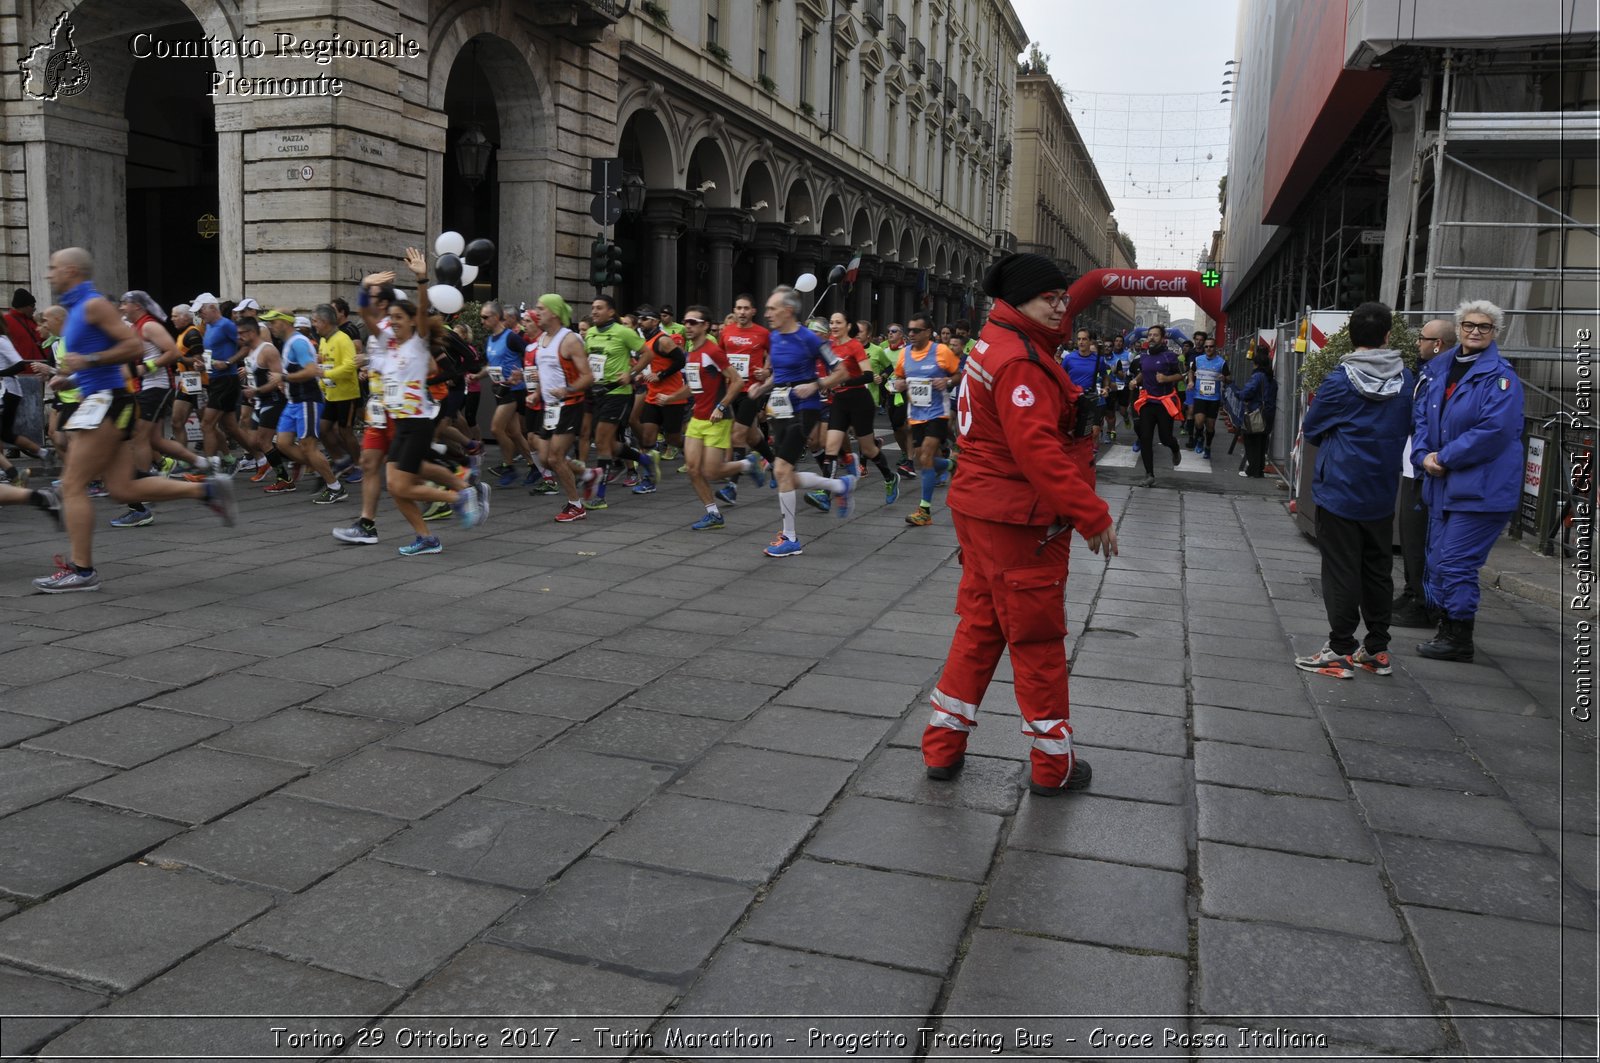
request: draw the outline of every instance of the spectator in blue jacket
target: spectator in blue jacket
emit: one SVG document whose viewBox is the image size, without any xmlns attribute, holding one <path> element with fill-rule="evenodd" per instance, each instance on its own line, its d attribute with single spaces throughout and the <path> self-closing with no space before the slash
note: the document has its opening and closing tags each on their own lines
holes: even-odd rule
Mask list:
<svg viewBox="0 0 1600 1063">
<path fill-rule="evenodd" d="M 1270 435 L 1276 414 L 1276 398 L 1277 386 L 1273 375 L 1272 356 L 1264 347 L 1255 353 L 1252 360 L 1253 371 L 1248 381 L 1235 393 L 1245 415 L 1256 409 L 1262 412 L 1267 430 L 1259 433 L 1249 433 L 1246 423 L 1237 425 L 1243 435 L 1245 450 L 1245 468 L 1238 474 L 1243 477 L 1264 478 L 1265 461 Z"/>
<path fill-rule="evenodd" d="M 1464 301 L 1454 314 L 1460 345 L 1436 359 L 1446 365 L 1431 373 L 1415 407 L 1411 461 L 1425 477 L 1423 492 L 1429 515 L 1424 592 L 1429 606 L 1442 612 L 1438 633 L 1432 641 L 1418 646 L 1419 654 L 1437 660 L 1471 661 L 1474 655 L 1473 628 L 1480 597 L 1478 573 L 1518 503 L 1522 480 L 1523 389 L 1515 370 L 1500 356 L 1495 337 L 1504 325 L 1504 311 L 1485 300 Z"/>
<path fill-rule="evenodd" d="M 1301 426 L 1305 440 L 1319 446 L 1311 491 L 1317 508 L 1315 526 L 1321 557 L 1321 591 L 1330 625 L 1328 641 L 1319 652 L 1296 658 L 1297 668 L 1343 679 L 1352 679 L 1356 666 L 1378 675 L 1392 675 L 1389 647 L 1393 586 L 1392 529 L 1401 459 L 1411 424 L 1411 397 L 1414 378 L 1397 351 L 1387 347 L 1392 320 L 1392 310 L 1379 302 L 1358 305 L 1347 326 L 1354 349 L 1319 385 Z M 1361 644 L 1354 638 L 1358 620 L 1365 623 L 1366 635 Z"/>
</svg>

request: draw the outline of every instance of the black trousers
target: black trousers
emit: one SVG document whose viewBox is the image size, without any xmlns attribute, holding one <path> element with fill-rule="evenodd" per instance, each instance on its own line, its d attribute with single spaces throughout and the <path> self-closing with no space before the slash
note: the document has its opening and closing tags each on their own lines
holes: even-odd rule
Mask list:
<svg viewBox="0 0 1600 1063">
<path fill-rule="evenodd" d="M 1263 478 L 1270 433 L 1246 433 L 1243 437 L 1246 463 L 1245 468 L 1247 476 L 1254 478 Z"/>
<path fill-rule="evenodd" d="M 1429 519 L 1428 510 L 1422 495 L 1423 475 L 1412 478 L 1402 478 L 1399 507 L 1396 518 L 1403 559 L 1405 584 L 1404 595 L 1420 604 L 1424 602 L 1425 554 Z"/>
<path fill-rule="evenodd" d="M 1336 654 L 1352 653 L 1361 643 L 1354 637 L 1359 622 L 1366 624 L 1365 649 L 1374 654 L 1389 649 L 1393 583 L 1391 540 L 1393 517 L 1369 521 L 1350 520 L 1319 507 L 1316 513 L 1316 533 L 1321 556 L 1321 588 L 1330 627 L 1328 645 Z"/>
<path fill-rule="evenodd" d="M 1147 476 L 1154 476 L 1152 444 L 1158 432 L 1161 444 L 1177 454 L 1180 449 L 1173 435 L 1173 419 L 1162 404 L 1156 401 L 1147 401 L 1139 411 L 1136 432 L 1140 445 L 1141 457 Z"/>
</svg>

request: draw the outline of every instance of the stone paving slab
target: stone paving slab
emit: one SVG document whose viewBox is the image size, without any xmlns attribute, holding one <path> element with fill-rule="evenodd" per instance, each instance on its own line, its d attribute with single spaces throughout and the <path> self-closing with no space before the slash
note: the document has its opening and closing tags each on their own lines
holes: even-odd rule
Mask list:
<svg viewBox="0 0 1600 1063">
<path fill-rule="evenodd" d="M 420 819 L 442 807 L 495 774 L 492 766 L 405 750 L 369 749 L 329 768 L 306 777 L 285 789 L 285 794 L 410 820 Z"/>
<path fill-rule="evenodd" d="M 1179 873 L 1018 850 L 1008 852 L 994 877 L 981 918 L 981 925 L 1101 945 L 1184 956 L 1188 951 L 1188 923 L 1185 910 L 1186 877 Z"/>
<path fill-rule="evenodd" d="M 855 717 L 838 713 L 774 704 L 762 708 L 742 726 L 726 737 L 728 743 L 797 754 L 828 757 L 849 761 L 859 761 L 872 751 L 891 725 L 890 721 L 880 718 Z"/>
<path fill-rule="evenodd" d="M 574 747 L 565 741 L 534 753 L 496 777 L 477 792 L 479 796 L 572 812 L 605 820 L 620 821 L 674 777 L 675 770 L 671 765 L 649 763 L 629 758 L 604 756 Z"/>
<path fill-rule="evenodd" d="M 73 792 L 77 798 L 193 825 L 214 819 L 299 777 L 304 771 L 297 766 L 201 748 L 184 749 Z"/>
<path fill-rule="evenodd" d="M 388 722 L 296 709 L 285 709 L 253 722 L 238 725 L 205 741 L 205 746 L 223 751 L 276 760 L 311 768 L 332 761 L 395 732 L 400 725 Z"/>
<path fill-rule="evenodd" d="M 265 1054 L 274 1051 L 273 1026 L 298 1031 L 312 1028 L 341 1034 L 348 1044 L 367 1017 L 378 1015 L 401 996 L 398 990 L 377 982 L 361 980 L 224 944 L 215 944 L 85 1020 L 49 1044 L 45 1054 L 95 1056 L 102 1054 L 205 1058 L 231 1054 L 250 1044 L 261 1045 Z M 241 1010 L 241 1001 L 255 1018 L 222 1018 Z M 122 1017 L 154 1015 L 184 1018 Z"/>
<path fill-rule="evenodd" d="M 173 687 L 177 683 L 140 680 L 97 671 L 85 671 L 29 686 L 8 687 L 0 698 L 0 707 L 19 714 L 68 723 L 86 719 L 111 710 L 150 699 Z"/>
<path fill-rule="evenodd" d="M 392 747 L 432 753 L 504 766 L 513 764 L 565 731 L 572 724 L 553 718 L 463 706 L 445 712 L 388 739 L 385 744 Z"/>
<path fill-rule="evenodd" d="M 999 839 L 1003 822 L 1000 817 L 968 810 L 855 797 L 845 799 L 825 819 L 805 851 L 818 859 L 980 882 L 987 877 Z"/>
<path fill-rule="evenodd" d="M 27 973 L 0 968 L 0 999 L 8 1016 L 0 1025 L 0 1058 L 20 1057 L 41 1047 L 54 1035 L 77 1021 L 74 1017 L 100 1008 L 108 998 L 100 994 Z"/>
<path fill-rule="evenodd" d="M 1569 887 L 1563 887 L 1561 866 L 1546 856 L 1429 839 L 1378 834 L 1386 872 L 1394 885 L 1396 896 L 1403 903 L 1419 904 L 1546 923 L 1562 923 L 1589 929 L 1595 928 L 1594 909 Z"/>
<path fill-rule="evenodd" d="M 237 722 L 259 719 L 283 708 L 308 702 L 323 692 L 323 687 L 273 675 L 269 677 L 230 673 L 178 690 L 145 699 L 145 704 Z"/>
<path fill-rule="evenodd" d="M 623 677 L 618 675 L 608 679 L 591 679 L 540 672 L 522 676 L 494 689 L 473 695 L 472 704 L 485 707 L 550 716 L 577 721 L 589 720 L 624 698 L 636 688 L 633 684 L 614 681 Z"/>
<path fill-rule="evenodd" d="M 377 848 L 374 856 L 383 861 L 527 892 L 539 887 L 562 871 L 611 830 L 611 824 L 586 817 L 468 795 Z"/>
<path fill-rule="evenodd" d="M 1281 794 L 1273 794 L 1222 786 L 1200 785 L 1197 789 L 1198 827 L 1200 838 L 1259 848 L 1372 863 L 1377 855 L 1367 831 L 1348 802 Z"/>
<path fill-rule="evenodd" d="M 219 820 L 178 836 L 152 853 L 149 859 L 161 865 L 185 865 L 214 875 L 295 893 L 352 861 L 400 829 L 400 824 L 386 817 L 273 795 L 251 804 Z"/>
<path fill-rule="evenodd" d="M 708 752 L 671 789 L 676 793 L 811 815 L 820 815 L 844 786 L 854 770 L 854 765 L 836 760 L 720 745 Z"/>
<path fill-rule="evenodd" d="M 127 706 L 63 728 L 24 743 L 22 747 L 91 760 L 119 768 L 130 768 L 198 742 L 228 728 L 226 723 L 182 714 Z"/>
<path fill-rule="evenodd" d="M 851 791 L 858 795 L 949 807 L 960 807 L 1003 815 L 1013 813 L 1021 799 L 1026 768 L 1017 761 L 970 755 L 955 780 L 944 782 L 928 780 L 925 775 L 925 764 L 919 750 L 891 748 L 882 751 L 857 775 Z"/>
<path fill-rule="evenodd" d="M 915 685 L 812 674 L 807 674 L 777 697 L 777 703 L 861 715 L 898 718 L 910 704 L 920 699 L 920 687 Z"/>
<path fill-rule="evenodd" d="M 1345 783 L 1334 760 L 1326 755 L 1267 749 L 1209 741 L 1195 742 L 1194 754 L 1195 774 L 1197 781 L 1281 793 L 1338 799 L 1346 797 Z"/>
<path fill-rule="evenodd" d="M 1091 791 L 1060 800 L 1028 800 L 1019 809 L 1006 845 L 1015 848 L 1180 871 L 1186 870 L 1193 842 L 1192 813 L 1182 806 L 1119 800 L 1101 796 Z"/>
<path fill-rule="evenodd" d="M 1201 841 L 1198 854 L 1202 914 L 1233 919 L 1251 919 L 1339 932 L 1386 941 L 1400 941 L 1400 929 L 1373 865 Z"/>
<path fill-rule="evenodd" d="M 1401 911 L 1416 940 L 1429 976 L 1442 995 L 1538 1013 L 1559 1014 L 1569 1007 L 1564 1001 L 1594 1000 L 1595 984 L 1592 964 L 1586 971 L 1575 963 L 1562 970 L 1563 932 L 1559 927 L 1472 913 L 1405 906 Z M 1592 950 L 1593 934 L 1573 935 L 1569 940 L 1568 949 L 1583 941 Z"/>
<path fill-rule="evenodd" d="M 106 766 L 37 751 L 18 749 L 0 750 L 0 815 L 6 815 L 50 799 L 112 775 L 114 770 Z"/>
<path fill-rule="evenodd" d="M 39 899 L 141 853 L 163 841 L 181 829 L 177 825 L 156 819 L 125 814 L 68 800 L 55 800 L 0 819 L 0 890 L 27 899 Z M 50 839 L 48 846 L 39 844 L 41 839 Z"/>
<path fill-rule="evenodd" d="M 27 739 L 61 726 L 57 721 L 0 711 L 0 748 L 16 745 Z M 0 701 L 4 701 L 4 692 L 0 689 Z"/>
<path fill-rule="evenodd" d="M 596 855 L 618 860 L 754 884 L 765 882 L 784 863 L 814 826 L 815 820 L 808 816 L 665 793 L 653 799 L 595 849 Z"/>
<path fill-rule="evenodd" d="M 1355 781 L 1352 786 L 1369 824 L 1375 830 L 1481 844 L 1529 852 L 1538 851 L 1539 843 L 1520 816 L 1503 799 L 1361 781 Z"/>
<path fill-rule="evenodd" d="M 1196 704 L 1193 709 L 1194 738 L 1236 744 L 1324 755 L 1328 749 L 1327 739 L 1317 720 L 1208 705 Z"/>
<path fill-rule="evenodd" d="M 29 910 L 0 922 L 0 960 L 126 993 L 208 942 L 216 940 L 271 907 L 271 899 L 240 887 L 215 884 L 195 875 L 127 863 Z M 127 919 L 129 909 L 140 913 L 139 919 Z"/>
<path fill-rule="evenodd" d="M 363 859 L 347 867 L 237 932 L 230 940 L 234 944 L 365 979 L 405 988 L 426 976 L 518 902 L 518 894 L 508 890 L 459 881 Z"/>
<path fill-rule="evenodd" d="M 672 672 L 637 690 L 626 699 L 625 704 L 631 707 L 654 709 L 686 716 L 700 716 L 723 720 L 737 721 L 746 719 L 779 692 L 779 687 L 743 682 L 735 679 L 694 676 Z"/>
</svg>

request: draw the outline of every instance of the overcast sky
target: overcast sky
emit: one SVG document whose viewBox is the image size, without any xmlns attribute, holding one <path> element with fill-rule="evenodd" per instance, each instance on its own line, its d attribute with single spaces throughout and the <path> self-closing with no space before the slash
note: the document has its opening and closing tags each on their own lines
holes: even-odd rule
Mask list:
<svg viewBox="0 0 1600 1063">
<path fill-rule="evenodd" d="M 1068 94 L 1068 105 L 1116 208 L 1117 223 L 1136 243 L 1139 265 L 1156 268 L 1192 268 L 1218 224 L 1217 181 L 1226 172 L 1228 107 L 1219 101 L 1225 61 L 1233 57 L 1238 0 L 1119 0 L 1113 3 L 1090 3 L 1083 0 L 1010 0 L 1029 36 L 1049 58 L 1050 73 Z M 1177 318 L 1194 314 L 1192 304 L 1186 299 L 1164 300 Z"/>
</svg>

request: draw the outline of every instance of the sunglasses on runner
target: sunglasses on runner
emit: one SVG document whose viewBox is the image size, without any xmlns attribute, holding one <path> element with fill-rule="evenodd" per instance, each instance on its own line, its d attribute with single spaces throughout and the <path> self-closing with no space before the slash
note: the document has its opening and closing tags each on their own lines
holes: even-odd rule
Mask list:
<svg viewBox="0 0 1600 1063">
<path fill-rule="evenodd" d="M 709 321 L 704 319 L 694 318 L 686 318 L 681 322 L 686 326 L 708 325 Z"/>
</svg>

